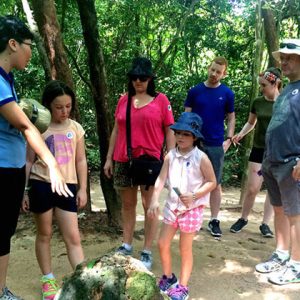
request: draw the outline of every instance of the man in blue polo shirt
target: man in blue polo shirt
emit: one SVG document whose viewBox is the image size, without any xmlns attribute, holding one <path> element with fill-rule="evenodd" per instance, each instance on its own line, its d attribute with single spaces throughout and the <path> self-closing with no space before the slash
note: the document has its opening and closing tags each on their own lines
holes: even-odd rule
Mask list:
<svg viewBox="0 0 300 300">
<path fill-rule="evenodd" d="M 228 63 L 224 57 L 216 57 L 209 66 L 208 71 L 208 77 L 206 81 L 197 85 L 189 90 L 185 104 L 185 111 L 191 111 L 196 113 L 202 118 L 203 122 L 202 133 L 204 137 L 204 149 L 212 163 L 216 177 L 218 185 L 211 193 L 210 199 L 211 219 L 208 224 L 208 229 L 214 237 L 220 237 L 222 234 L 218 217 L 221 201 L 221 182 L 224 159 L 224 154 L 231 145 L 231 139 L 234 133 L 235 125 L 234 100 L 234 93 L 225 85 L 220 82 L 226 75 Z M 224 120 L 227 120 L 227 135 L 224 141 Z"/>
</svg>

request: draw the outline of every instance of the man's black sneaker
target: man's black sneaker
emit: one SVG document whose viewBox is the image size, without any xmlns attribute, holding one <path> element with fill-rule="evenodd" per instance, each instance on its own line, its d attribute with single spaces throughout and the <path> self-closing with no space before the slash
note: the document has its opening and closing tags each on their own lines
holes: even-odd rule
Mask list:
<svg viewBox="0 0 300 300">
<path fill-rule="evenodd" d="M 230 232 L 235 233 L 237 233 L 241 231 L 243 227 L 245 227 L 247 225 L 248 221 L 242 218 L 238 219 L 232 226 L 231 225 Z"/>
<path fill-rule="evenodd" d="M 216 237 L 220 237 L 222 236 L 222 232 L 220 228 L 220 221 L 216 219 L 212 219 L 214 220 L 209 221 L 208 225 L 207 230 L 210 231 L 212 236 Z"/>
<path fill-rule="evenodd" d="M 260 225 L 259 228 L 262 235 L 263 236 L 269 238 L 273 238 L 274 236 L 273 232 L 271 230 L 268 225 L 263 223 L 263 224 Z"/>
</svg>

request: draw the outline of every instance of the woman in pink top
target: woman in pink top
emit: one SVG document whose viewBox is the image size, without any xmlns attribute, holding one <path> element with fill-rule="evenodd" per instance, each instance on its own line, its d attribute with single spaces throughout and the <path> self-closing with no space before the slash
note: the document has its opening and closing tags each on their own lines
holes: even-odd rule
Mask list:
<svg viewBox="0 0 300 300">
<path fill-rule="evenodd" d="M 123 233 L 123 243 L 116 251 L 126 255 L 131 255 L 133 251 L 132 245 L 133 235 L 136 219 L 136 210 L 138 186 L 132 183 L 132 179 L 129 170 L 129 160 L 127 150 L 126 127 L 126 114 L 128 99 L 131 101 L 130 112 L 131 136 L 131 141 L 132 157 L 137 158 L 142 156 L 146 156 L 159 161 L 162 157 L 162 149 L 166 140 L 167 151 L 175 146 L 175 142 L 174 135 L 169 126 L 173 124 L 174 120 L 170 102 L 164 94 L 156 92 L 154 80 L 155 76 L 152 70 L 152 66 L 151 61 L 146 58 L 138 57 L 133 60 L 132 68 L 127 74 L 129 79 L 128 88 L 128 93 L 120 97 L 115 113 L 115 124 L 111 135 L 107 158 L 104 168 L 104 172 L 108 178 L 113 176 L 115 188 L 119 190 L 122 203 Z M 145 225 L 144 223 L 145 235 L 144 248 L 141 254 L 141 261 L 150 270 L 152 266 L 152 259 L 151 248 L 157 230 L 158 218 L 149 218 L 146 213 L 149 207 L 153 191 L 153 182 L 150 186 L 142 184 L 140 186 L 142 202 L 145 213 Z"/>
</svg>

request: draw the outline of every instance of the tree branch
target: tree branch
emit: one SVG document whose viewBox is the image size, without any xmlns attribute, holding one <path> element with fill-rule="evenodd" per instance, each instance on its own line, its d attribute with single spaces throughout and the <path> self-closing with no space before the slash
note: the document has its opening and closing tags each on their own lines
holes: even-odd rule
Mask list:
<svg viewBox="0 0 300 300">
<path fill-rule="evenodd" d="M 83 76 L 79 66 L 77 63 L 76 59 L 72 53 L 65 44 L 64 46 L 67 53 L 70 57 L 74 64 L 75 68 L 77 71 L 78 75 L 85 84 L 87 85 L 91 92 L 92 92 L 92 86 L 90 82 L 91 81 L 86 80 L 84 76 Z"/>
<path fill-rule="evenodd" d="M 179 36 L 183 29 L 189 16 L 193 10 L 195 5 L 197 1 L 195 0 L 193 0 L 190 6 L 184 15 L 181 19 L 181 21 L 172 40 L 170 44 L 165 51 L 161 56 L 159 60 L 156 64 L 154 68 L 154 71 L 157 72 L 157 71 L 162 65 L 164 61 L 176 43 L 179 37 Z"/>
</svg>

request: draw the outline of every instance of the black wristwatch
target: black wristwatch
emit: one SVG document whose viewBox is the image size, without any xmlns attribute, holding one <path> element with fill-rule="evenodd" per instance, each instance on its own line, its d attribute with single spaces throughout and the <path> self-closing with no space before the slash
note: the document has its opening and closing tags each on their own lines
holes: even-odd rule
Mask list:
<svg viewBox="0 0 300 300">
<path fill-rule="evenodd" d="M 229 139 L 232 143 L 232 137 L 227 136 L 226 139 L 227 141 Z"/>
</svg>

